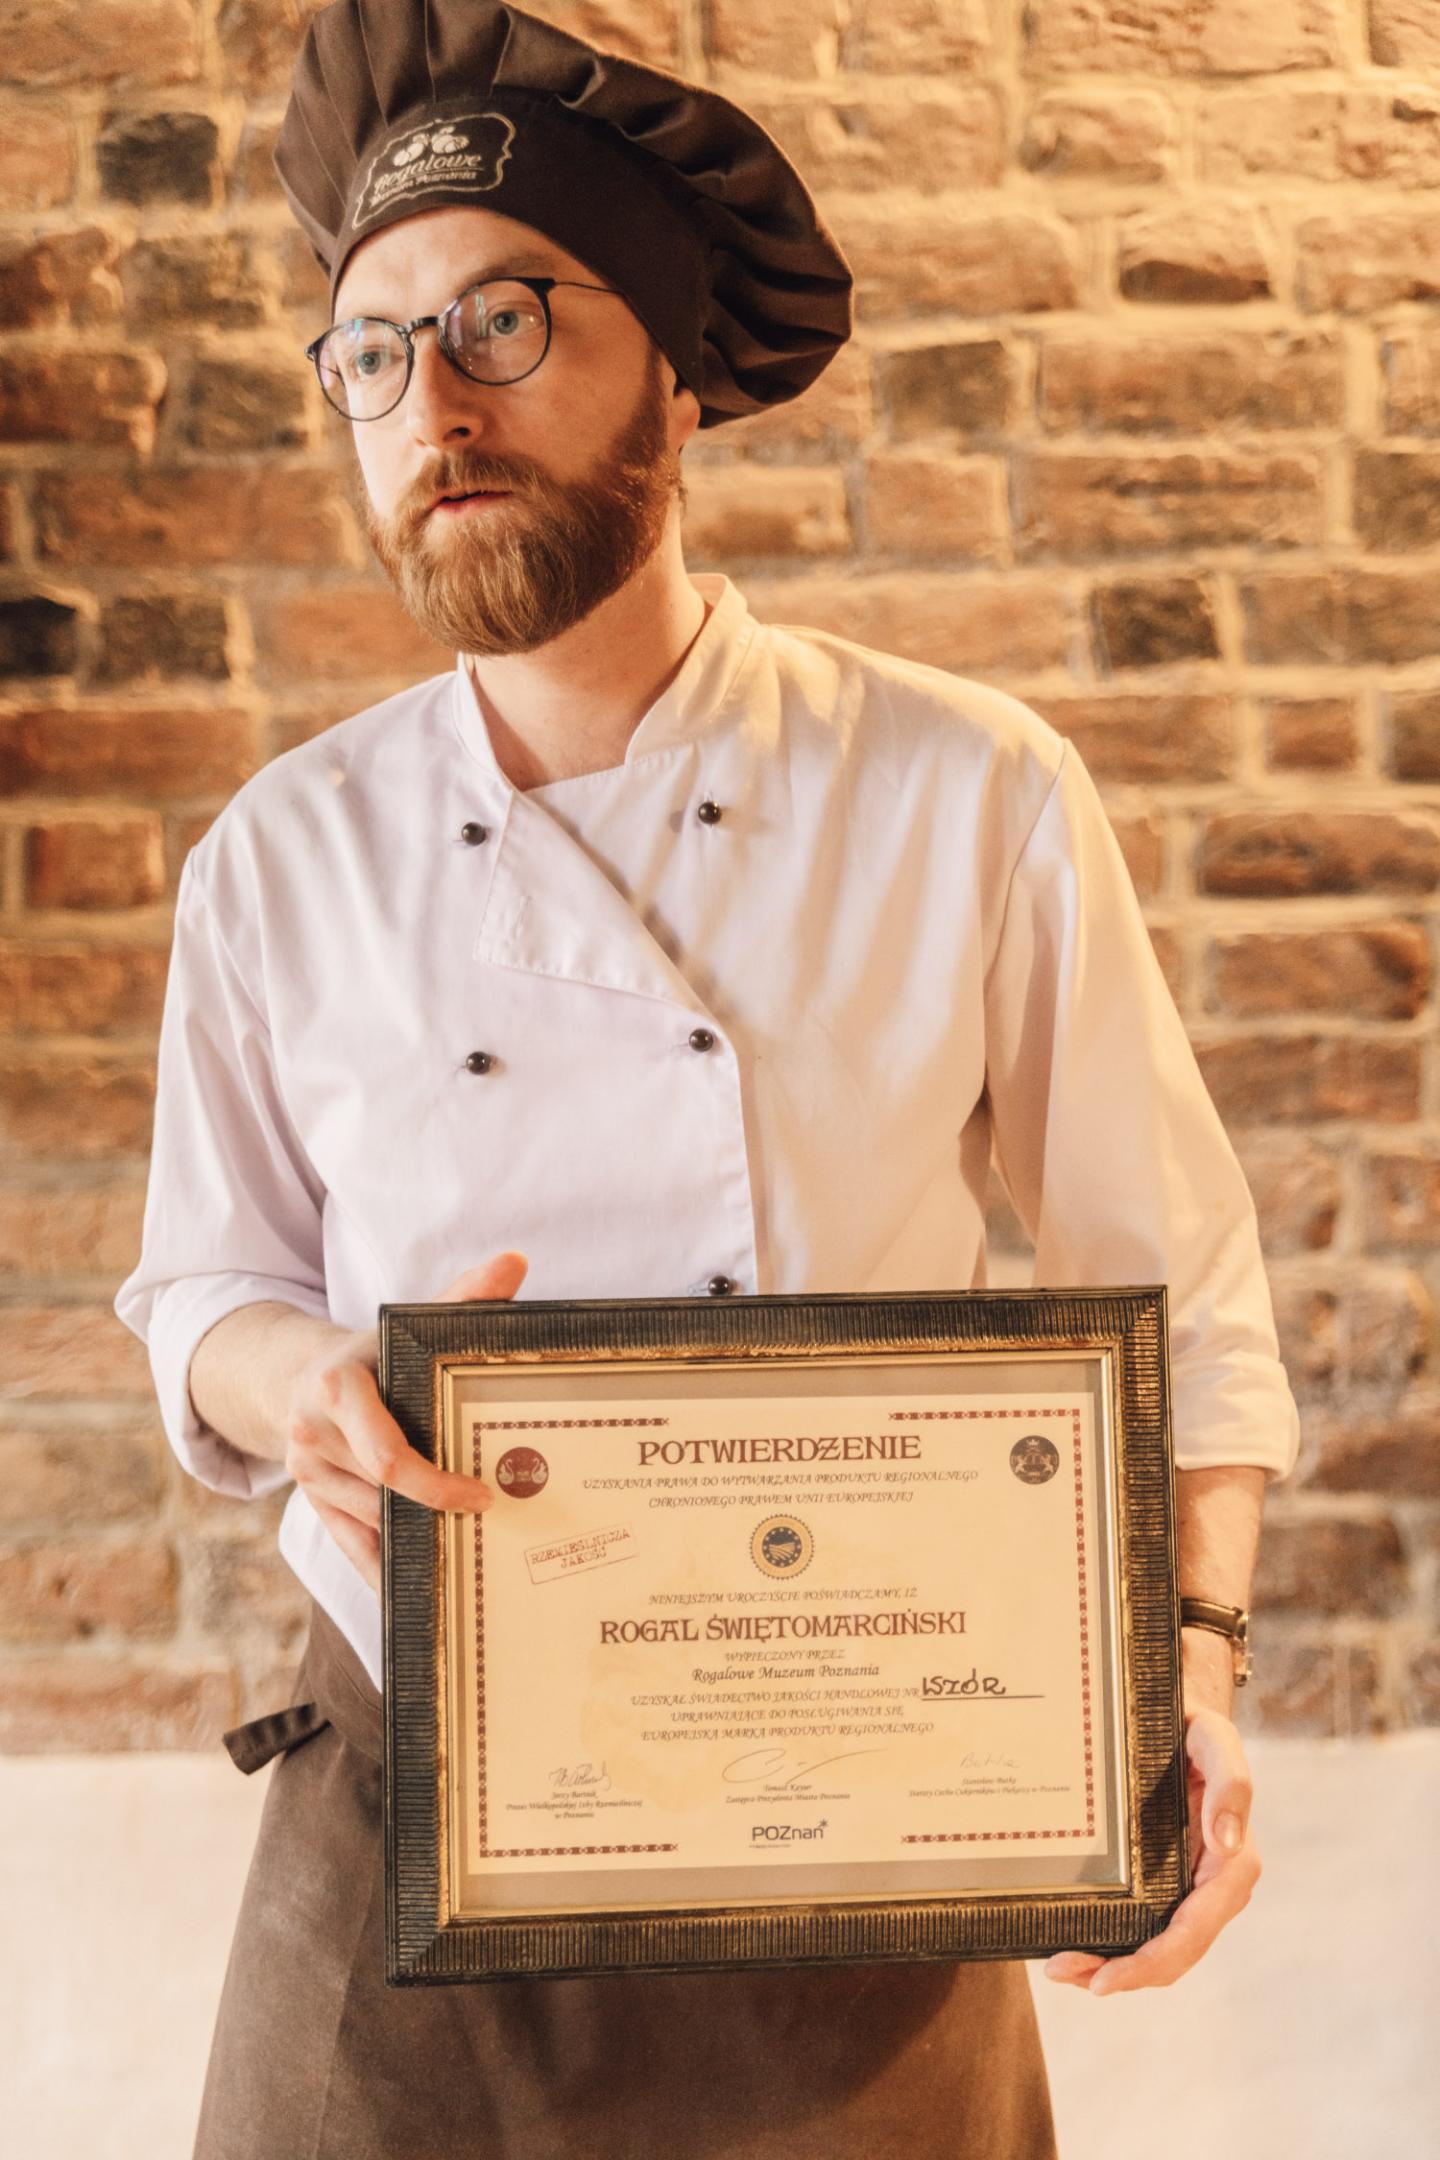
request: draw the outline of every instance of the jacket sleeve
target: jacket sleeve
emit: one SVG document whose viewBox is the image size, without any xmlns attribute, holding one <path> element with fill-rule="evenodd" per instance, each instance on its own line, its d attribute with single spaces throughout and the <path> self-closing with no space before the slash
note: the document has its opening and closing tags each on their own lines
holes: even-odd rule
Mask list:
<svg viewBox="0 0 1440 2160">
<path fill-rule="evenodd" d="M 1179 1468 L 1253 1464 L 1278 1477 L 1293 1468 L 1299 1448 L 1299 1416 L 1280 1357 L 1253 1199 L 1199 1068 L 1152 945 L 1121 851 L 1091 777 L 1069 744 L 1016 863 L 986 984 L 987 1072 L 998 1171 L 1036 1248 L 1034 1283 L 1054 1287 L 1157 1282 L 1168 1284 L 1174 1449 Z"/>
<path fill-rule="evenodd" d="M 318 1318 L 328 1318 L 322 1239 L 323 1188 L 290 1121 L 276 1076 L 270 1033 L 258 1000 L 241 979 L 207 896 L 195 849 L 190 851 L 181 874 L 159 1046 L 154 1131 L 139 1261 L 113 1300 L 117 1316 L 147 1345 L 166 1434 L 181 1464 L 210 1489 L 258 1497 L 289 1482 L 283 1464 L 245 1452 L 200 1419 L 189 1395 L 189 1365 L 202 1334 L 229 1312 L 249 1303 L 278 1299 Z"/>
</svg>

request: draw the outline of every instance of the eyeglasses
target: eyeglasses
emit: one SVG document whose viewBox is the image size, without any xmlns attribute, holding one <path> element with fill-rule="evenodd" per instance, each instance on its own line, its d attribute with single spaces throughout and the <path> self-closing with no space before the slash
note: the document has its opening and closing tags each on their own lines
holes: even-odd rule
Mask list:
<svg viewBox="0 0 1440 2160">
<path fill-rule="evenodd" d="M 357 317 L 334 325 L 305 348 L 329 404 L 352 421 L 373 421 L 396 409 L 406 394 L 414 366 L 414 332 L 435 326 L 440 350 L 450 364 L 470 380 L 496 386 L 516 382 L 535 372 L 546 357 L 554 332 L 549 293 L 559 285 L 606 293 L 616 289 L 549 277 L 508 277 L 484 281 L 466 289 L 439 315 L 417 318 L 405 325 L 374 317 Z"/>
</svg>

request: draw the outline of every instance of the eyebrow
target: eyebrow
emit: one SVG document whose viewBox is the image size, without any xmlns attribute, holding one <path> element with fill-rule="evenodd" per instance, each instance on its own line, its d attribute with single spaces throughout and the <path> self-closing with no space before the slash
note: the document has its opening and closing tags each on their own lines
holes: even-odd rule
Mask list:
<svg viewBox="0 0 1440 2160">
<path fill-rule="evenodd" d="M 457 289 L 455 297 L 480 283 L 507 277 L 538 276 L 561 276 L 559 266 L 525 255 L 516 260 L 472 270 Z M 371 307 L 352 307 L 347 314 L 336 319 L 346 321 L 363 318 L 393 320 L 378 309 Z"/>
</svg>

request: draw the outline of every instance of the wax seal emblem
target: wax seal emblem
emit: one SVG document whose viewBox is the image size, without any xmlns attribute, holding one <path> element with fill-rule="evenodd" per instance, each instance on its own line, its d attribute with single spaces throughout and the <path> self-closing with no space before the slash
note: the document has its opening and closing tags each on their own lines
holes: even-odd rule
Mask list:
<svg viewBox="0 0 1440 2160">
<path fill-rule="evenodd" d="M 1022 1437 L 1010 1451 L 1010 1466 L 1016 1477 L 1026 1484 L 1035 1485 L 1043 1484 L 1054 1476 L 1059 1467 L 1059 1452 L 1051 1441 L 1039 1434 L 1030 1434 Z"/>
<path fill-rule="evenodd" d="M 814 1543 L 812 1534 L 804 1524 L 790 1516 L 773 1516 L 762 1521 L 753 1532 L 750 1545 L 752 1559 L 761 1572 L 772 1577 L 794 1576 L 803 1572 L 813 1555 Z"/>
<path fill-rule="evenodd" d="M 515 1498 L 529 1498 L 543 1490 L 548 1480 L 548 1465 L 544 1456 L 534 1449 L 526 1446 L 517 1446 L 508 1450 L 499 1458 L 495 1474 L 502 1491 Z"/>
</svg>

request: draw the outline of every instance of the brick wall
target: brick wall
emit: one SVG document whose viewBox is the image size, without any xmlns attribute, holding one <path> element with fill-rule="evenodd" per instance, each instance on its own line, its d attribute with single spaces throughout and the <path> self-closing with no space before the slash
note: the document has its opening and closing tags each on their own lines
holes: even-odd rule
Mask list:
<svg viewBox="0 0 1440 2160">
<path fill-rule="evenodd" d="M 1103 789 L 1204 1071 L 1253 1182 L 1306 1443 L 1302 1474 L 1273 1497 L 1257 1598 L 1261 1670 L 1246 1716 L 1279 1730 L 1368 1733 L 1435 1718 L 1440 1660 L 1427 1643 L 1440 1569 L 1440 1401 L 1434 1361 L 1440 1135 L 1434 980 L 1440 838 L 1440 5 L 1428 0 L 682 0 L 550 0 L 553 19 L 738 96 L 797 158 L 857 271 L 858 337 L 796 406 L 695 441 L 686 453 L 690 564 L 731 571 L 762 616 L 808 623 L 1007 686 L 1074 739 Z M 407 625 L 369 565 L 346 492 L 344 431 L 319 407 L 298 347 L 324 321 L 324 293 L 268 166 L 305 0 L 0 0 L 0 770 L 0 1147 L 0 1466 L 0 1742 L 16 1749 L 193 1746 L 278 1700 L 295 1662 L 303 1600 L 272 1549 L 279 1504 L 220 1500 L 177 1471 L 159 1433 L 144 1356 L 108 1308 L 138 1244 L 170 910 L 182 856 L 238 782 L 272 754 L 447 661 Z"/>
</svg>

